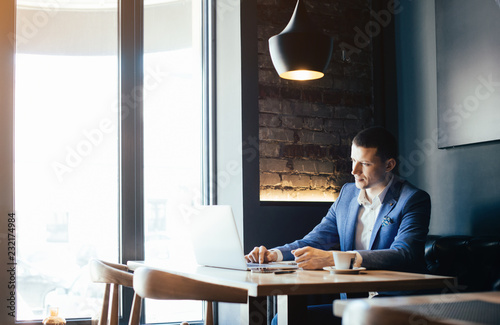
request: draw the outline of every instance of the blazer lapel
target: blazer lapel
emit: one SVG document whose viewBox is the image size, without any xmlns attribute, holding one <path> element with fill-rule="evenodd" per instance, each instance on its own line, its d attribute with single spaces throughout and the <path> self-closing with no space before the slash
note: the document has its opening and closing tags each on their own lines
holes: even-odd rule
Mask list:
<svg viewBox="0 0 500 325">
<path fill-rule="evenodd" d="M 399 179 L 395 179 L 393 184 L 387 193 L 376 220 L 373 228 L 370 240 L 369 249 L 372 250 L 375 239 L 380 229 L 385 217 L 389 214 L 396 205 L 399 198 L 399 195 L 402 183 Z"/>
<path fill-rule="evenodd" d="M 345 229 L 344 233 L 345 235 L 342 250 L 346 251 L 354 249 L 354 245 L 356 233 L 356 227 L 358 216 L 358 212 L 360 207 L 357 199 L 359 194 L 359 190 L 357 190 L 355 195 L 351 201 L 349 208 L 348 215 L 345 222 Z"/>
</svg>

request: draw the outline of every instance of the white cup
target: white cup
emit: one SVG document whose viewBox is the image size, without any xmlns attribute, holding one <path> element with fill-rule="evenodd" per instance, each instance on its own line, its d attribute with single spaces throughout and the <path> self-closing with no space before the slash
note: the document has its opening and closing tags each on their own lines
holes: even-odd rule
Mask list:
<svg viewBox="0 0 500 325">
<path fill-rule="evenodd" d="M 333 257 L 335 265 L 335 269 L 353 269 L 356 257 L 356 253 L 354 252 L 333 251 Z"/>
</svg>

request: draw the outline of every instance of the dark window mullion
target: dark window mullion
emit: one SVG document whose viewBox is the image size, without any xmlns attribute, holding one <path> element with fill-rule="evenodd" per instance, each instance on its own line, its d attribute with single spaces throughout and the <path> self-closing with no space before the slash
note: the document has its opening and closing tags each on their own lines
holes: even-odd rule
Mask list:
<svg viewBox="0 0 500 325">
<path fill-rule="evenodd" d="M 121 262 L 125 263 L 129 260 L 144 260 L 144 217 L 143 190 L 144 186 L 143 173 L 143 30 L 143 16 L 144 0 L 119 0 L 119 65 L 120 131 L 120 216 L 121 220 L 120 235 L 121 246 L 120 256 Z M 133 290 L 124 290 L 123 311 L 124 319 L 128 319 L 133 294 Z"/>
<path fill-rule="evenodd" d="M 211 205 L 217 203 L 216 172 L 217 168 L 216 163 L 216 141 L 217 143 L 216 134 L 216 82 L 215 73 L 216 69 L 215 60 L 215 39 L 216 35 L 215 14 L 215 0 L 203 0 L 203 6 L 202 21 L 203 37 L 202 41 L 203 61 L 203 122 L 204 134 L 202 161 L 203 159 L 203 181 L 202 186 L 204 193 L 201 203 Z"/>
</svg>

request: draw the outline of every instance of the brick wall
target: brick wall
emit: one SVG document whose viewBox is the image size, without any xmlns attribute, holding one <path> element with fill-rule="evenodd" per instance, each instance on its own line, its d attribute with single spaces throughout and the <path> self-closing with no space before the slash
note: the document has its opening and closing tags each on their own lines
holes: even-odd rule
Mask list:
<svg viewBox="0 0 500 325">
<path fill-rule="evenodd" d="M 324 200 L 333 201 L 344 183 L 352 180 L 350 172 L 350 144 L 353 136 L 360 130 L 373 124 L 373 105 L 372 48 L 361 34 L 370 20 L 371 0 L 306 0 L 305 5 L 310 16 L 319 28 L 334 38 L 334 53 L 324 78 L 313 81 L 290 81 L 279 78 L 272 64 L 269 52 L 268 39 L 282 30 L 289 21 L 296 4 L 295 0 L 257 0 L 258 20 L 259 108 L 260 189 L 261 200 L 293 200 L 306 201 Z M 343 62 L 341 46 L 348 51 L 350 62 Z"/>
</svg>

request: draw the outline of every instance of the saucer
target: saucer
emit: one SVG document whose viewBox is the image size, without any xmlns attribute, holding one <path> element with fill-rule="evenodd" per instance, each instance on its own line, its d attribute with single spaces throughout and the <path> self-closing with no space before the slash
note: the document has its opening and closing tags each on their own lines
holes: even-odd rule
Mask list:
<svg viewBox="0 0 500 325">
<path fill-rule="evenodd" d="M 367 269 L 364 267 L 356 267 L 352 269 L 336 269 L 335 266 L 328 266 L 330 267 L 325 267 L 322 269 L 329 271 L 333 274 L 359 274 L 360 271 L 363 271 Z"/>
</svg>

